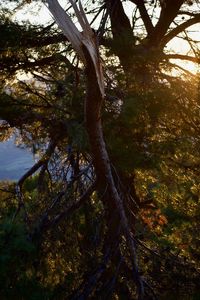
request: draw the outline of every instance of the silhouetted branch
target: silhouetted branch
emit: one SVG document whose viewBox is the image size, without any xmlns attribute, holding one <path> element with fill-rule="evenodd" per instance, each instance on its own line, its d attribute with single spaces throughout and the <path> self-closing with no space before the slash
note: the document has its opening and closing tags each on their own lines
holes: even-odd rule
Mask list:
<svg viewBox="0 0 200 300">
<path fill-rule="evenodd" d="M 164 58 L 171 59 L 175 59 L 189 61 L 196 63 L 199 63 L 200 61 L 200 59 L 197 57 L 187 55 L 179 54 L 166 54 L 165 53 Z"/>
<path fill-rule="evenodd" d="M 164 37 L 163 38 L 161 42 L 162 47 L 164 47 L 166 44 L 180 33 L 182 32 L 189 27 L 199 22 L 200 22 L 200 14 L 196 14 L 194 17 L 179 25 L 175 28 L 173 29 Z"/>
</svg>

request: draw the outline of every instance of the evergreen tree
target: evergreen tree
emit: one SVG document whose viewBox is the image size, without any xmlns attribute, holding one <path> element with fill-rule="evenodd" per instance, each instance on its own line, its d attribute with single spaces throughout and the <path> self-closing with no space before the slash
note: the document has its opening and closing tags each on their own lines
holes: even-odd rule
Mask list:
<svg viewBox="0 0 200 300">
<path fill-rule="evenodd" d="M 2 184 L 2 231 L 0 244 L 8 246 L 1 252 L 2 270 L 2 284 L 0 293 L 4 299 L 31 299 L 23 288 L 30 287 L 34 299 L 155 299 L 163 294 L 171 300 L 175 289 L 187 294 L 183 287 L 188 284 L 192 293 L 199 288 L 199 197 L 199 112 L 198 77 L 188 70 L 186 61 L 198 65 L 199 57 L 199 42 L 194 34 L 200 21 L 199 1 L 136 1 L 107 0 L 103 1 L 82 1 L 83 9 L 72 1 L 68 1 L 65 13 L 57 1 L 48 0 L 47 4 L 54 18 L 46 24 L 20 20 L 14 16 L 24 11 L 38 13 L 44 3 L 40 1 L 2 1 L 1 8 L 0 30 L 1 42 L 0 64 L 1 70 L 0 118 L 4 120 L 2 139 L 15 127 L 19 130 L 24 144 L 40 156 L 38 160 L 19 180 L 15 186 Z M 183 45 L 189 45 L 189 53 L 179 53 L 176 45 L 180 39 Z M 82 30 L 82 34 L 75 26 L 77 18 Z M 18 265 L 15 272 L 12 268 L 13 264 Z M 26 258 L 17 260 L 18 254 Z M 91 20 L 91 26 L 85 19 Z"/>
</svg>

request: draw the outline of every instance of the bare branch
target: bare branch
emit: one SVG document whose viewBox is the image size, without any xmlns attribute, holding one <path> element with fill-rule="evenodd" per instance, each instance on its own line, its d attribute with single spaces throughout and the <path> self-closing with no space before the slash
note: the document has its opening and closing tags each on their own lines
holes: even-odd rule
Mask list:
<svg viewBox="0 0 200 300">
<path fill-rule="evenodd" d="M 177 54 L 167 54 L 163 56 L 165 57 L 163 58 L 172 59 L 176 59 L 190 61 L 194 63 L 199 63 L 200 61 L 200 59 L 196 57 L 187 55 Z"/>
<path fill-rule="evenodd" d="M 50 158 L 56 146 L 56 142 L 55 141 L 51 141 L 45 153 L 40 160 L 29 169 L 19 180 L 17 184 L 17 187 L 18 185 L 21 191 L 21 189 L 23 184 L 26 179 L 32 175 L 43 165 L 47 163 L 47 162 Z"/>
<path fill-rule="evenodd" d="M 86 59 L 84 51 L 83 46 L 87 49 L 94 65 L 95 70 L 98 83 L 102 95 L 104 98 L 104 84 L 103 75 L 99 58 L 98 45 L 96 37 L 93 32 L 86 17 L 83 9 L 81 3 L 78 8 L 76 3 L 72 0 L 70 2 L 74 9 L 75 13 L 82 28 L 83 32 L 79 32 L 77 28 L 74 24 L 69 16 L 60 5 L 57 0 L 47 0 L 48 5 L 50 10 L 58 25 L 59 25 L 63 32 L 71 43 L 73 47 L 81 58 L 84 63 L 86 63 Z"/>
<path fill-rule="evenodd" d="M 88 200 L 88 199 L 91 195 L 95 189 L 96 185 L 96 182 L 95 182 L 91 184 L 91 185 L 80 197 L 76 202 L 69 205 L 59 214 L 51 221 L 46 223 L 47 224 L 43 224 L 44 229 L 46 230 L 56 225 L 62 221 L 63 219 L 68 217 L 75 211 L 80 208 L 83 203 Z M 59 198 L 64 196 L 64 194 L 62 191 L 58 196 Z M 56 197 L 56 201 L 58 200 Z"/>
<path fill-rule="evenodd" d="M 169 65 L 174 68 L 180 70 L 190 77 L 193 78 L 197 77 L 193 74 L 193 73 L 178 65 L 173 63 L 170 63 Z"/>
<path fill-rule="evenodd" d="M 145 26 L 146 30 L 149 36 L 149 34 L 151 34 L 154 28 L 154 27 L 152 23 L 151 19 L 148 13 L 147 12 L 144 1 L 138 0 L 140 1 L 136 0 L 129 0 L 132 2 L 137 5 L 138 9 L 139 9 L 140 15 Z"/>
<path fill-rule="evenodd" d="M 76 50 L 80 57 L 84 60 L 84 56 L 81 47 L 82 41 L 81 34 L 76 27 L 69 16 L 64 10 L 58 2 L 57 0 L 47 0 L 48 6 L 49 9 L 57 23 L 67 38 L 72 44 L 74 49 Z M 70 1 L 71 4 L 74 2 Z"/>
<path fill-rule="evenodd" d="M 160 46 L 160 44 L 162 41 L 170 25 L 173 21 L 177 15 L 178 12 L 184 1 L 182 0 L 175 0 L 177 1 L 171 0 L 167 0 L 169 1 L 164 1 L 165 5 L 162 6 L 161 11 L 158 22 L 157 23 L 152 32 L 148 37 L 148 44 L 155 47 Z"/>
<path fill-rule="evenodd" d="M 161 42 L 162 47 L 164 47 L 166 44 L 180 33 L 182 32 L 189 27 L 195 24 L 200 22 L 200 14 L 196 14 L 195 17 L 192 18 L 181 24 L 175 28 L 173 29 L 164 37 L 163 38 Z"/>
</svg>

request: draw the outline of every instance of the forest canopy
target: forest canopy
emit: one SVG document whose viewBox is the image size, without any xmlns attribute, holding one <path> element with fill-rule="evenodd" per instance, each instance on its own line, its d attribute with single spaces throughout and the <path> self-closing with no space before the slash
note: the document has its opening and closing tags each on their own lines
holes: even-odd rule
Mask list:
<svg viewBox="0 0 200 300">
<path fill-rule="evenodd" d="M 199 299 L 200 280 L 200 198 L 200 86 L 198 69 L 200 57 L 200 2 L 196 0 L 99 0 L 95 1 L 19 0 L 2 0 L 0 6 L 0 120 L 0 141 L 5 141 L 17 130 L 21 142 L 38 157 L 34 165 L 15 182 L 0 182 L 0 189 L 0 299 L 120 299 Z"/>
</svg>

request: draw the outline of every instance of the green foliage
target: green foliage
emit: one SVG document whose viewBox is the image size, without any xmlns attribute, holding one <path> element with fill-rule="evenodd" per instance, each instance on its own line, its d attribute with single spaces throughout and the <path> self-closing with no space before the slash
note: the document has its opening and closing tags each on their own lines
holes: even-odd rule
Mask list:
<svg viewBox="0 0 200 300">
<path fill-rule="evenodd" d="M 36 257 L 36 249 L 32 242 L 28 240 L 28 236 L 23 224 L 19 224 L 11 223 L 11 219 L 6 219 L 1 223 L 0 228 L 0 275 L 0 291 L 1 299 L 42 299 L 41 298 L 48 299 L 44 295 L 48 293 L 38 282 L 35 277 L 33 266 L 33 262 Z"/>
<path fill-rule="evenodd" d="M 30 178 L 25 182 L 24 187 L 25 191 L 29 193 L 33 192 L 36 188 L 37 186 L 38 178 L 37 174 L 36 176 L 34 176 Z"/>
<path fill-rule="evenodd" d="M 73 147 L 78 150 L 81 151 L 85 151 L 88 147 L 88 139 L 86 131 L 82 124 L 78 124 L 78 123 L 72 121 L 69 126 L 68 131 L 69 137 L 69 141 L 72 146 Z"/>
</svg>

